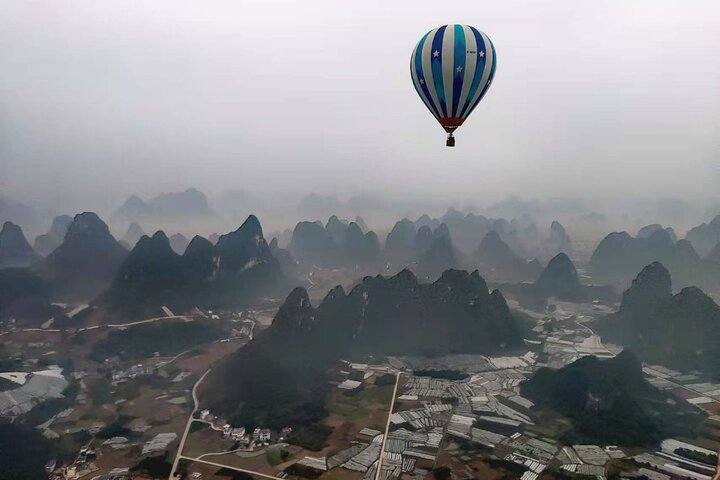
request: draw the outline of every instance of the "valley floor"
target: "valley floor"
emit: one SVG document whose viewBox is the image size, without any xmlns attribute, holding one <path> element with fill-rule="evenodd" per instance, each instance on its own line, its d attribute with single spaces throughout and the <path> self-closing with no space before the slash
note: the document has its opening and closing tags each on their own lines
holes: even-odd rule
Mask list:
<svg viewBox="0 0 720 480">
<path fill-rule="evenodd" d="M 177 475 L 192 479 L 269 478 L 340 480 L 446 479 L 453 478 L 520 478 L 524 480 L 559 478 L 564 475 L 646 477 L 656 480 L 679 476 L 701 480 L 712 480 L 716 467 L 708 463 L 720 446 L 720 386 L 694 373 L 676 372 L 659 365 L 644 365 L 644 374 L 651 384 L 704 410 L 708 416 L 695 438 L 669 439 L 656 451 L 607 445 L 565 445 L 560 439 L 572 426 L 567 418 L 538 408 L 520 394 L 519 384 L 543 365 L 558 369 L 588 354 L 608 359 L 622 351 L 619 346 L 603 344 L 590 325 L 610 310 L 602 305 L 556 302 L 553 313 L 524 309 L 510 301 L 510 306 L 529 319 L 524 348 L 499 358 L 476 355 L 450 355 L 439 357 L 390 357 L 374 364 L 340 362 L 327 375 L 332 390 L 326 406 L 329 414 L 315 429 L 298 431 L 265 429 L 262 425 L 252 431 L 230 424 L 199 406 L 193 393 L 213 364 L 253 339 L 256 330 L 266 326 L 274 311 L 204 312 L 202 317 L 169 317 L 136 321 L 132 324 L 78 329 L 71 333 L 42 329 L 6 331 L 3 336 L 3 356 L 17 369 L 5 369 L 2 395 L 6 418 L 19 418 L 9 410 L 26 381 L 41 382 L 46 371 L 61 372 L 63 394 L 29 400 L 40 404 L 22 418 L 54 446 L 56 478 L 106 479 L 134 472 L 134 478 L 173 478 Z M 164 354 L 138 358 L 111 355 L 98 363 L 97 345 L 107 341 L 111 332 L 206 321 L 216 322 L 221 336 L 198 344 L 173 343 Z"/>
</svg>

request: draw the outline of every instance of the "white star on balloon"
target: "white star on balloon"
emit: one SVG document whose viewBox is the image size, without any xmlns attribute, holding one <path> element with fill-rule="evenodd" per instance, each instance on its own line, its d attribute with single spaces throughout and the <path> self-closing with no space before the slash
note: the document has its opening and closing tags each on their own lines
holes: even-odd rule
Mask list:
<svg viewBox="0 0 720 480">
<path fill-rule="evenodd" d="M 456 68 L 456 72 L 459 73 L 461 73 L 463 69 L 463 67 L 461 66 L 457 66 Z"/>
<path fill-rule="evenodd" d="M 485 53 L 484 51 L 480 51 L 478 55 L 481 57 L 484 57 Z"/>
<path fill-rule="evenodd" d="M 437 50 L 433 52 L 433 57 L 438 57 L 439 55 L 439 50 L 438 52 Z"/>
<path fill-rule="evenodd" d="M 421 85 L 425 83 L 424 79 L 421 78 L 419 81 Z"/>
</svg>

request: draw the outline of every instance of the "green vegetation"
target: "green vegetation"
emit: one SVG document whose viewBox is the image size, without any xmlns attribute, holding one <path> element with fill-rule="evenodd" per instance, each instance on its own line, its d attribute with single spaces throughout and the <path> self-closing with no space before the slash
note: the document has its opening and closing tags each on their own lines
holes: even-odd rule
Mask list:
<svg viewBox="0 0 720 480">
<path fill-rule="evenodd" d="M 420 370 L 414 371 L 414 375 L 419 376 L 424 376 L 433 378 L 453 380 L 461 380 L 469 377 L 469 374 L 455 370 L 442 369 L 444 370 Z"/>
<path fill-rule="evenodd" d="M 353 397 L 349 397 L 345 395 L 338 395 L 335 400 L 328 405 L 328 412 L 339 415 L 353 420 L 360 419 L 367 417 L 369 413 L 368 409 L 361 407 L 360 402 L 363 398 L 358 396 Z"/>
<path fill-rule="evenodd" d="M 51 365 L 55 364 L 56 362 L 53 358 L 43 357 L 37 360 L 37 366 L 41 368 L 46 368 Z"/>
<path fill-rule="evenodd" d="M 73 406 L 74 402 L 72 400 L 65 398 L 56 398 L 54 399 L 50 399 L 37 405 L 25 415 L 25 421 L 28 425 L 35 426 L 45 422 L 55 415 Z"/>
<path fill-rule="evenodd" d="M 173 465 L 167 460 L 167 451 L 162 456 L 148 457 L 143 459 L 137 464 L 131 468 L 131 472 L 144 473 L 148 474 L 152 478 L 165 478 L 169 476 Z"/>
<path fill-rule="evenodd" d="M 377 403 L 388 406 L 392 400 L 392 396 L 394 388 L 387 386 L 375 388 L 370 388 L 365 391 L 364 399 L 370 402 Z"/>
<path fill-rule="evenodd" d="M 460 450 L 459 454 L 463 454 L 472 453 L 476 454 L 483 453 L 488 453 L 492 451 L 492 449 L 482 444 L 474 442 L 468 439 L 460 438 L 453 438 L 453 442 L 458 445 L 459 450 Z"/>
<path fill-rule="evenodd" d="M 0 424 L 0 472 L 0 480 L 15 480 L 19 479 L 30 480 L 46 480 L 48 477 L 44 469 L 45 462 L 49 455 L 49 451 L 46 440 L 34 429 L 13 424 Z"/>
<path fill-rule="evenodd" d="M 18 325 L 22 324 L 26 326 L 36 326 L 62 311 L 58 308 L 49 303 L 50 284 L 30 271 L 30 269 L 11 267 L 0 269 L 0 319 L 6 319 L 12 317 L 17 317 Z"/>
<path fill-rule="evenodd" d="M 452 474 L 450 468 L 445 466 L 441 466 L 433 469 L 432 473 L 435 480 L 449 480 L 452 478 Z"/>
<path fill-rule="evenodd" d="M 186 358 L 202 355 L 206 353 L 207 353 L 207 349 L 202 347 L 196 347 L 192 349 L 186 354 Z"/>
<path fill-rule="evenodd" d="M 486 463 L 493 469 L 503 469 L 508 471 L 512 474 L 502 478 L 519 478 L 528 468 L 523 465 L 518 464 L 514 462 L 502 459 L 497 459 L 491 458 L 486 460 Z"/>
<path fill-rule="evenodd" d="M 714 466 L 718 465 L 718 456 L 716 455 L 706 454 L 689 449 L 683 448 L 682 447 L 674 450 L 674 453 L 687 459 Z"/>
<path fill-rule="evenodd" d="M 105 378 L 95 378 L 97 379 L 88 380 L 86 383 L 88 391 L 88 394 L 94 406 L 104 405 L 110 401 L 111 393 L 111 382 Z"/>
<path fill-rule="evenodd" d="M 365 372 L 364 372 L 360 370 L 354 370 L 352 371 L 351 371 L 348 377 L 348 379 L 356 381 L 363 381 Z"/>
<path fill-rule="evenodd" d="M 80 389 L 80 383 L 76 380 L 71 380 L 68 385 L 62 393 L 66 398 L 71 399 L 75 399 Z"/>
<path fill-rule="evenodd" d="M 294 463 L 284 471 L 290 475 L 288 476 L 303 478 L 312 480 L 318 478 L 324 473 L 315 469 L 298 463 Z"/>
<path fill-rule="evenodd" d="M 124 423 L 120 418 L 109 425 L 106 426 L 96 434 L 97 438 L 127 437 L 132 435 L 134 432 L 128 428 L 123 426 Z"/>
<path fill-rule="evenodd" d="M 111 331 L 106 339 L 98 342 L 94 345 L 90 355 L 91 359 L 101 362 L 105 359 L 116 355 L 128 360 L 134 360 L 152 357 L 156 352 L 161 356 L 172 356 L 201 344 L 215 340 L 223 336 L 223 330 L 216 322 L 204 321 L 182 322 L 170 322 L 166 321 L 155 324 L 146 324 L 138 325 L 124 329 Z"/>
<path fill-rule="evenodd" d="M 292 456 L 288 450 L 277 448 L 270 448 L 266 450 L 266 460 L 271 466 L 275 466 L 280 464 L 289 460 Z"/>
<path fill-rule="evenodd" d="M 4 378 L 0 378 L 0 392 L 5 391 L 17 389 L 21 386 L 15 382 L 12 381 Z"/>
<path fill-rule="evenodd" d="M 230 480 L 253 480 L 253 477 L 246 473 L 233 470 L 223 467 L 215 473 L 215 476 L 218 477 L 226 478 Z"/>
<path fill-rule="evenodd" d="M 342 396 L 346 397 L 357 398 L 361 397 L 363 393 L 365 390 L 365 386 L 366 385 L 362 384 L 357 387 L 353 389 L 347 390 L 343 392 L 342 391 Z"/>
<path fill-rule="evenodd" d="M 0 350 L 0 356 L 4 357 L 0 359 L 0 372 L 8 372 L 17 371 L 21 369 L 23 364 L 21 358 L 6 358 L 4 353 Z M 4 346 L 0 345 L 0 349 Z"/>
<path fill-rule="evenodd" d="M 205 429 L 209 427 L 209 425 L 203 422 L 195 421 L 197 422 L 192 422 L 190 426 L 189 433 L 194 433 Z"/>
<path fill-rule="evenodd" d="M 702 414 L 688 405 L 672 403 L 668 395 L 656 389 L 643 378 L 642 364 L 631 352 L 623 351 L 618 357 L 602 361 L 593 356 L 584 357 L 557 371 L 546 368 L 540 369 L 528 380 L 521 384 L 522 395 L 534 401 L 537 407 L 547 407 L 571 419 L 574 427 L 561 438 L 567 444 L 586 443 L 615 444 L 625 446 L 654 446 L 664 438 L 681 435 L 693 437 Z"/>
<path fill-rule="evenodd" d="M 396 381 L 396 376 L 391 374 L 383 374 L 385 375 L 377 376 L 375 380 L 375 385 L 378 386 L 394 385 Z"/>
<path fill-rule="evenodd" d="M 77 457 L 78 451 L 81 447 L 88 444 L 93 437 L 93 436 L 86 431 L 81 431 L 76 433 L 63 435 L 58 439 L 48 442 L 50 450 L 49 458 L 53 458 L 61 462 L 68 464 L 72 462 Z"/>
<path fill-rule="evenodd" d="M 115 396 L 117 398 L 122 398 L 128 400 L 132 400 L 136 398 L 140 395 L 140 389 L 147 379 L 144 377 L 139 378 L 132 378 L 125 381 L 117 385 Z"/>
<path fill-rule="evenodd" d="M 332 432 L 332 427 L 320 424 L 311 424 L 295 430 L 289 437 L 287 442 L 307 449 L 313 451 L 320 451 L 325 447 L 327 439 Z"/>
</svg>

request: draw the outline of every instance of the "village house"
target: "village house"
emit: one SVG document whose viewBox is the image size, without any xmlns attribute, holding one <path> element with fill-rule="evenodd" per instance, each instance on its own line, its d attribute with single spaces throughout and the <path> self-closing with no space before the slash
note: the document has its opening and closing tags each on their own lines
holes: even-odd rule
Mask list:
<svg viewBox="0 0 720 480">
<path fill-rule="evenodd" d="M 227 432 L 223 431 L 223 435 L 227 438 L 238 441 L 243 440 L 245 437 L 246 432 L 244 427 L 237 427 L 235 428 L 230 428 Z"/>
<path fill-rule="evenodd" d="M 270 441 L 271 433 L 270 429 L 264 429 L 256 428 L 253 432 L 253 440 L 257 442 L 266 442 Z"/>
</svg>

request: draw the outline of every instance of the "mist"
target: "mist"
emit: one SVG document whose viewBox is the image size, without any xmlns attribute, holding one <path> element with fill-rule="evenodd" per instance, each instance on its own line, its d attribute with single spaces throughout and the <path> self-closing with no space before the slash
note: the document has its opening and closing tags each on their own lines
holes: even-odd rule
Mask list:
<svg viewBox="0 0 720 480">
<path fill-rule="evenodd" d="M 159 193 L 196 187 L 222 210 L 231 190 L 249 195 L 239 210 L 261 209 L 274 227 L 293 226 L 286 217 L 303 218 L 303 210 L 287 215 L 311 191 L 347 202 L 351 197 L 378 198 L 377 210 L 390 216 L 465 207 L 483 211 L 510 195 L 526 200 L 583 199 L 583 210 L 635 208 L 635 216 L 661 211 L 653 200 L 680 198 L 694 204 L 693 222 L 706 216 L 720 185 L 720 7 L 716 2 L 637 1 L 627 2 L 528 1 L 456 2 L 449 6 L 427 1 L 366 2 L 170 2 L 0 2 L 0 195 L 57 213 L 91 210 L 109 214 L 133 193 L 149 199 Z M 474 25 L 492 37 L 498 56 L 497 74 L 488 95 L 457 134 L 457 148 L 445 148 L 444 133 L 416 96 L 407 68 L 414 43 L 429 29 L 451 21 Z"/>
</svg>

